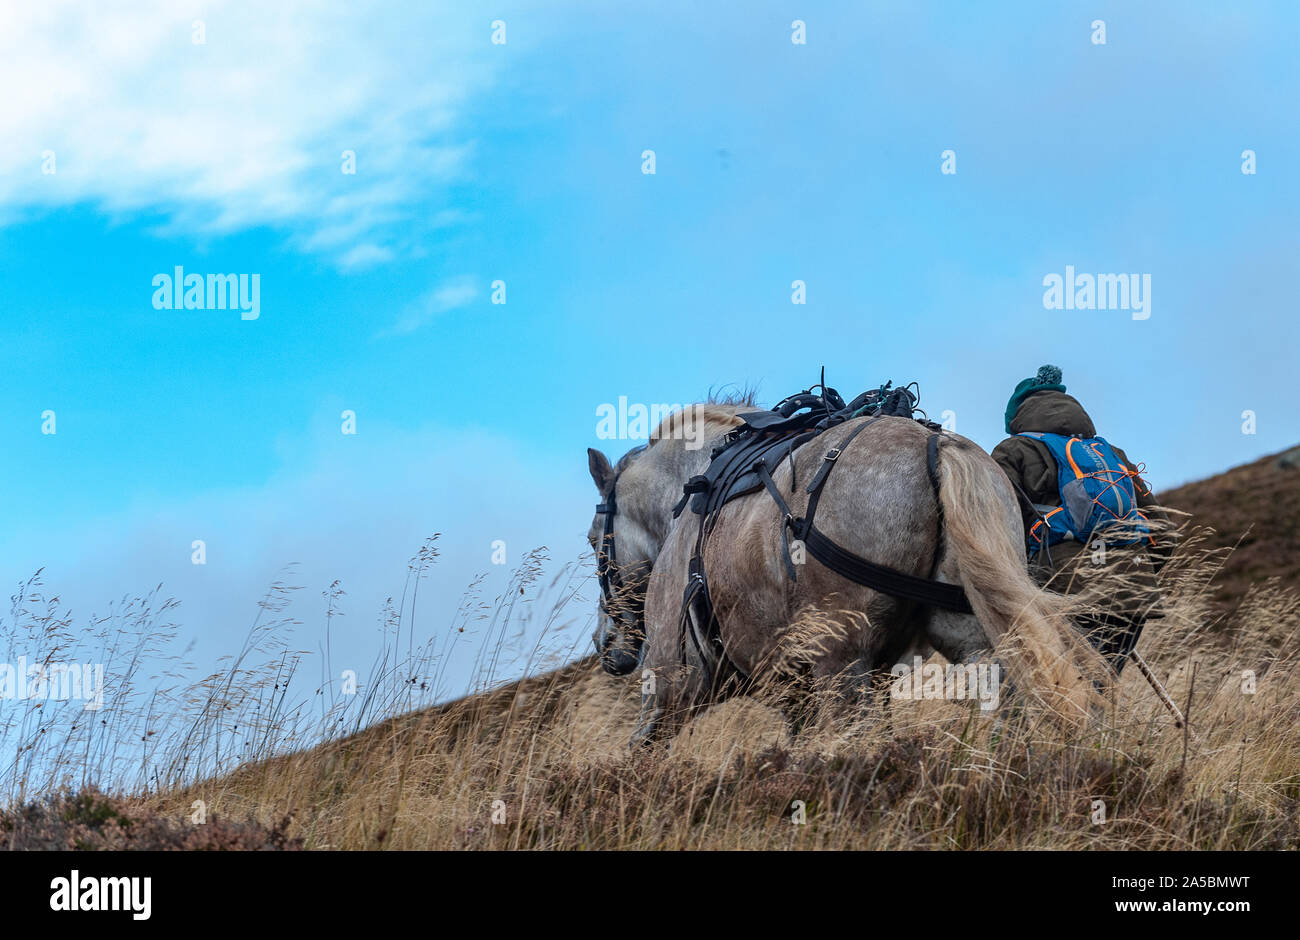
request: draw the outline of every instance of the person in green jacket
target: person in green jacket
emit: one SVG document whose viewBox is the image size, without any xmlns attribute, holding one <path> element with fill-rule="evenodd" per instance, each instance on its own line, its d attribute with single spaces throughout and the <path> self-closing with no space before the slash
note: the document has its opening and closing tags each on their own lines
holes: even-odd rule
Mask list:
<svg viewBox="0 0 1300 940">
<path fill-rule="evenodd" d="M 1099 539 L 1086 544 L 1072 538 L 1050 546 L 1028 538 L 1030 530 L 1051 508 L 1062 505 L 1057 464 L 1049 448 L 1041 440 L 1017 435 L 1023 432 L 1040 432 L 1083 438 L 1098 436 L 1092 418 L 1075 398 L 1067 394 L 1060 368 L 1046 364 L 1032 377 L 1020 382 L 1008 402 L 1004 419 L 1008 438 L 997 445 L 991 454 L 1007 475 L 1017 493 L 1030 551 L 1030 571 L 1040 585 L 1064 594 L 1081 595 L 1087 611 L 1079 616 L 1078 626 L 1118 672 L 1129 657 L 1147 619 L 1158 615 L 1160 599 L 1156 576 L 1168 558 L 1172 547 L 1169 519 L 1125 452 L 1111 444 L 1116 455 L 1131 473 L 1139 510 L 1151 521 L 1152 539 L 1127 546 L 1104 546 Z"/>
</svg>

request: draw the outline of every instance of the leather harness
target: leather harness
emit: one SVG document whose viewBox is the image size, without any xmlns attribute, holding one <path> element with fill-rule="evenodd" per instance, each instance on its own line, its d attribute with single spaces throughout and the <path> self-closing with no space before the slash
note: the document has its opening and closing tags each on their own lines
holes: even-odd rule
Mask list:
<svg viewBox="0 0 1300 940">
<path fill-rule="evenodd" d="M 700 519 L 679 619 L 681 652 L 684 661 L 688 635 L 705 669 L 707 685 L 715 686 L 733 676 L 742 682 L 749 678 L 726 654 L 709 591 L 703 560 L 704 547 L 723 505 L 765 487 L 783 515 L 782 536 L 783 559 L 792 582 L 798 579 L 790 554 L 789 534 L 793 533 L 814 559 L 847 579 L 896 598 L 969 615 L 973 611 L 961 586 L 933 580 L 940 552 L 938 546 L 928 579 L 922 578 L 866 560 L 840 546 L 814 526 L 814 518 L 823 488 L 839 457 L 860 434 L 885 416 L 913 418 L 916 400 L 907 387 L 890 389 L 888 384 L 868 392 L 846 407 L 837 392 L 822 385 L 820 396 L 808 391 L 786 400 L 771 411 L 738 415 L 746 422 L 728 433 L 712 453 L 708 469 L 685 483 L 683 496 L 673 511 L 676 519 L 688 503 Z M 829 448 L 806 489 L 809 499 L 804 516 L 796 519 L 771 475 L 783 460 L 790 460 L 793 474 L 793 453 L 830 428 L 859 416 L 870 416 L 837 446 Z M 938 446 L 942 428 L 923 418 L 915 418 L 931 431 L 927 446 L 927 470 L 939 505 L 937 546 L 942 542 L 943 512 L 939 492 Z M 612 511 L 606 515 L 606 531 L 612 531 Z"/>
</svg>

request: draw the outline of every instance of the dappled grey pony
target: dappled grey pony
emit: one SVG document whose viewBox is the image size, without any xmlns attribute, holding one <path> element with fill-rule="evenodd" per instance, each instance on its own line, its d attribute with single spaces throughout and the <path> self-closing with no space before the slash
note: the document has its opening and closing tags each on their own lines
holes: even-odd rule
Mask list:
<svg viewBox="0 0 1300 940">
<path fill-rule="evenodd" d="M 662 421 L 646 446 L 634 449 L 613 466 L 601 451 L 588 450 L 589 469 L 602 498 L 588 536 L 598 555 L 603 600 L 596 640 L 606 671 L 624 675 L 641 667 L 643 706 L 635 741 L 670 734 L 688 714 L 775 670 L 792 637 L 814 622 L 818 639 L 799 648 L 803 673 L 810 678 L 848 678 L 850 688 L 866 689 L 884 670 L 914 649 L 935 648 L 953 663 L 969 662 L 995 648 L 1020 686 L 1072 717 L 1082 716 L 1094 701 L 1099 661 L 1061 615 L 1057 598 L 1040 590 L 1026 574 L 1021 516 L 1005 474 L 981 448 L 959 435 L 943 431 L 937 443 L 937 471 L 933 480 L 927 450 L 933 430 L 907 417 L 854 418 L 830 428 L 783 459 L 770 478 L 793 516 L 808 509 L 807 482 L 831 459 L 836 471 L 826 478 L 817 509 L 817 528 L 842 549 L 881 567 L 963 589 L 971 614 L 925 605 L 850 580 L 789 544 L 788 519 L 770 492 L 760 489 L 723 505 L 701 545 L 699 518 L 689 511 L 673 517 L 686 481 L 705 472 L 713 445 L 754 408 L 727 404 L 692 405 Z M 698 545 L 712 610 L 716 644 L 699 642 L 711 628 L 684 602 Z"/>
</svg>

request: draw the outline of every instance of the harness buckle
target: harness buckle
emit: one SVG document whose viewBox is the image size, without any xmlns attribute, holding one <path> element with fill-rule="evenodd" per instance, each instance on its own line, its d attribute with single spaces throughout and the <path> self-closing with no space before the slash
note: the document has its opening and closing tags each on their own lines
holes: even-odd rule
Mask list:
<svg viewBox="0 0 1300 940">
<path fill-rule="evenodd" d="M 689 495 L 707 491 L 709 488 L 709 482 L 707 476 L 701 474 L 690 477 L 683 486 L 683 490 L 684 494 Z"/>
<path fill-rule="evenodd" d="M 824 461 L 832 462 L 838 458 L 842 453 L 841 449 L 837 447 L 833 447 L 828 451 L 824 457 Z"/>
</svg>

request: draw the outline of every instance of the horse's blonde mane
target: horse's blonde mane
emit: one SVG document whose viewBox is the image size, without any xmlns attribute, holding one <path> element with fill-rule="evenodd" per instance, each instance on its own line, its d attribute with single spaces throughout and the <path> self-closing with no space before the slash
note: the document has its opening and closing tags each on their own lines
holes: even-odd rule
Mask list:
<svg viewBox="0 0 1300 940">
<path fill-rule="evenodd" d="M 720 435 L 742 423 L 736 414 L 753 407 L 753 402 L 719 402 L 710 401 L 686 405 L 680 410 L 667 415 L 650 435 L 648 447 L 666 439 L 680 439 L 684 437 L 683 431 L 688 425 L 700 437 L 706 440 Z"/>
</svg>

